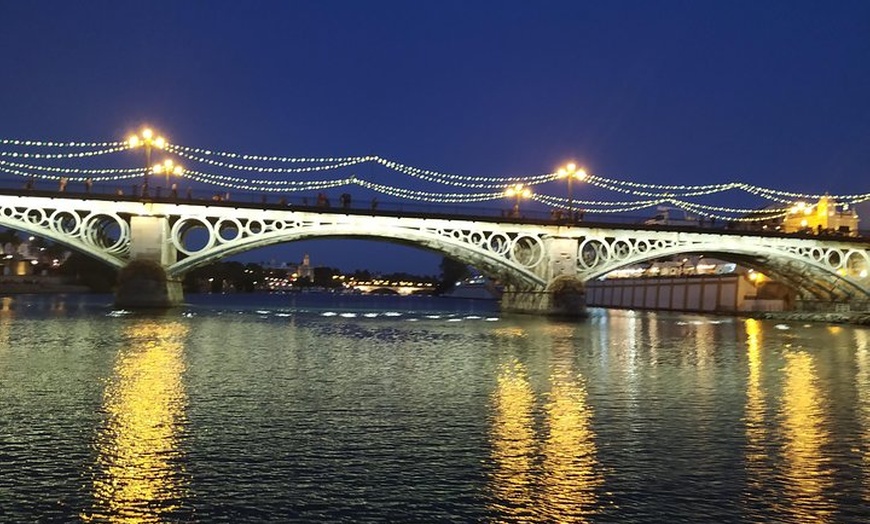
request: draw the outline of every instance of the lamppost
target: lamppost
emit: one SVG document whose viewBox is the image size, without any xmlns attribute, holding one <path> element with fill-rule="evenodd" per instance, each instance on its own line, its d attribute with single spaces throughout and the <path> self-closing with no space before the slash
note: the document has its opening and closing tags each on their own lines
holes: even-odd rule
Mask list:
<svg viewBox="0 0 870 524">
<path fill-rule="evenodd" d="M 144 145 L 146 157 L 146 168 L 143 179 L 142 195 L 147 197 L 148 189 L 148 177 L 152 170 L 151 159 L 151 152 L 152 146 L 162 150 L 166 144 L 165 139 L 161 136 L 154 136 L 153 132 L 150 128 L 146 128 L 141 131 L 141 136 L 134 134 L 129 137 L 128 142 L 131 148 L 135 148 Z"/>
<path fill-rule="evenodd" d="M 530 189 L 519 183 L 508 187 L 504 192 L 504 196 L 509 197 L 515 197 L 516 199 L 513 209 L 512 216 L 516 218 L 520 217 L 519 205 L 521 198 L 526 198 L 530 197 L 532 193 Z"/>
<path fill-rule="evenodd" d="M 169 179 L 170 175 L 181 176 L 184 171 L 181 165 L 176 165 L 171 159 L 167 159 L 160 163 L 154 165 L 152 169 L 153 174 L 157 175 L 164 174 L 165 178 L 166 186 L 169 187 Z"/>
<path fill-rule="evenodd" d="M 559 169 L 557 172 L 558 178 L 567 178 L 568 183 L 569 215 L 570 220 L 574 222 L 573 179 L 584 180 L 587 176 L 586 170 L 578 169 L 575 163 L 569 163 L 564 167 Z"/>
<path fill-rule="evenodd" d="M 167 159 L 160 163 L 154 165 L 152 170 L 153 174 L 157 175 L 164 174 L 165 176 L 165 182 L 167 190 L 169 190 L 172 197 L 177 197 L 177 191 L 174 186 L 171 188 L 169 184 L 170 175 L 179 176 L 183 175 L 184 171 L 182 165 L 176 165 L 171 159 Z"/>
</svg>

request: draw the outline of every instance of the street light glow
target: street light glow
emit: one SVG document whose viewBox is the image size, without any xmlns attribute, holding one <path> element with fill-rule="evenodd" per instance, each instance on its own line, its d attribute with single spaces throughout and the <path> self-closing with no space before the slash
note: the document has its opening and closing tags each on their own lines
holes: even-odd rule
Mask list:
<svg viewBox="0 0 870 524">
<path fill-rule="evenodd" d="M 152 170 L 153 174 L 157 175 L 164 174 L 166 178 L 166 184 L 169 184 L 169 175 L 181 176 L 184 172 L 183 167 L 174 163 L 171 159 L 167 159 L 160 163 L 154 165 Z"/>
<path fill-rule="evenodd" d="M 568 184 L 568 211 L 570 220 L 574 220 L 574 209 L 573 186 L 573 179 L 584 180 L 588 177 L 586 170 L 582 169 L 578 169 L 576 163 L 570 162 L 556 172 L 559 178 L 567 178 Z"/>
<path fill-rule="evenodd" d="M 158 172 L 156 166 L 151 166 L 151 150 L 152 146 L 160 149 L 164 149 L 167 143 L 165 139 L 161 136 L 155 136 L 153 130 L 149 128 L 144 128 L 141 132 L 141 137 L 135 134 L 131 135 L 128 139 L 128 143 L 131 148 L 135 148 L 144 145 L 146 157 L 146 168 L 144 172 L 142 194 L 142 196 L 147 196 L 148 190 L 148 180 L 149 174 Z M 167 183 L 168 181 L 168 170 L 167 172 Z"/>
</svg>

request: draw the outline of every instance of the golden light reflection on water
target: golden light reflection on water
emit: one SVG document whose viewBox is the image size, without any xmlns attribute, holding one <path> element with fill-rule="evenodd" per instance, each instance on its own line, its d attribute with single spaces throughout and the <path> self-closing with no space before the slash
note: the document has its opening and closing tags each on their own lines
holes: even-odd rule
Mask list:
<svg viewBox="0 0 870 524">
<path fill-rule="evenodd" d="M 586 390 L 578 380 L 558 371 L 551 377 L 551 388 L 548 401 L 545 407 L 548 434 L 543 446 L 544 468 L 541 508 L 543 520 L 550 522 L 586 522 L 597 503 L 596 488 L 604 482 L 597 469 L 596 449 L 591 424 L 591 410 L 587 403 Z"/>
<path fill-rule="evenodd" d="M 784 493 L 788 499 L 786 510 L 799 522 L 830 522 L 833 506 L 825 494 L 832 484 L 830 464 L 823 453 L 830 440 L 824 425 L 824 412 L 823 395 L 818 383 L 813 357 L 806 352 L 790 352 L 785 355 L 783 402 L 784 466 Z"/>
<path fill-rule="evenodd" d="M 864 501 L 870 503 L 870 393 L 868 389 L 870 385 L 870 351 L 870 338 L 866 330 L 855 330 L 855 354 L 857 371 L 856 376 L 856 386 L 858 397 L 858 416 L 862 426 L 860 451 L 863 475 L 863 485 L 862 496 Z"/>
<path fill-rule="evenodd" d="M 518 521 L 534 521 L 533 515 L 530 511 L 534 491 L 532 462 L 536 452 L 533 412 L 535 401 L 535 397 L 524 366 L 515 359 L 501 366 L 494 395 L 494 415 L 492 425 L 492 455 L 496 467 L 493 476 L 492 485 L 495 510 Z"/>
<path fill-rule="evenodd" d="M 591 426 L 592 413 L 588 404 L 586 391 L 573 368 L 572 360 L 573 352 L 568 346 L 555 346 L 553 356 L 549 390 L 543 408 L 543 423 L 537 427 L 535 413 L 538 401 L 524 365 L 514 358 L 501 366 L 493 396 L 494 413 L 491 434 L 492 457 L 495 466 L 491 484 L 493 501 L 491 507 L 502 519 L 514 522 L 586 522 L 598 503 L 596 490 L 603 482 L 596 456 L 595 436 Z M 557 325 L 550 334 L 557 339 L 569 340 L 572 332 L 562 333 Z M 540 464 L 536 464 L 536 457 L 542 457 Z"/>
<path fill-rule="evenodd" d="M 104 392 L 105 425 L 99 430 L 95 442 L 97 455 L 93 483 L 94 508 L 91 514 L 81 515 L 86 520 L 132 523 L 164 522 L 177 509 L 185 494 L 184 473 L 178 464 L 181 454 L 179 447 L 180 433 L 184 425 L 186 398 L 182 378 L 184 370 L 183 343 L 188 329 L 182 324 L 147 320 L 133 325 L 125 332 L 129 345 L 119 353 L 112 376 Z"/>
<path fill-rule="evenodd" d="M 745 427 L 747 447 L 746 454 L 747 482 L 755 497 L 764 489 L 768 474 L 768 458 L 765 447 L 767 440 L 767 431 L 765 421 L 765 413 L 766 409 L 763 389 L 761 383 L 762 358 L 761 349 L 761 322 L 755 319 L 747 319 L 745 323 L 748 372 L 745 413 Z"/>
</svg>

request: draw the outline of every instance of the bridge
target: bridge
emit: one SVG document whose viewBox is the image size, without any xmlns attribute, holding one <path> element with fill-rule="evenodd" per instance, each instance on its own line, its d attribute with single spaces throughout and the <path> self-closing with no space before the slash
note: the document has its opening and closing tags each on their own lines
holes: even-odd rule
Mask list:
<svg viewBox="0 0 870 524">
<path fill-rule="evenodd" d="M 801 299 L 858 305 L 870 304 L 870 241 L 864 238 L 828 237 L 637 224 L 565 223 L 552 220 L 465 216 L 452 214 L 326 208 L 169 198 L 163 199 L 19 190 L 0 193 L 0 225 L 43 237 L 95 258 L 123 271 L 117 297 L 119 305 L 131 307 L 178 304 L 182 299 L 181 278 L 192 269 L 238 253 L 267 246 L 311 238 L 370 238 L 425 248 L 457 259 L 504 283 L 503 310 L 516 312 L 570 314 L 582 310 L 583 283 L 625 266 L 672 255 L 701 254 L 735 262 L 763 272 L 797 290 Z"/>
<path fill-rule="evenodd" d="M 425 248 L 474 266 L 485 275 L 503 283 L 502 310 L 575 316 L 584 310 L 584 284 L 619 268 L 669 256 L 703 254 L 760 271 L 796 290 L 799 301 L 827 302 L 856 309 L 870 309 L 870 239 L 834 233 L 855 230 L 839 221 L 842 216 L 858 224 L 853 205 L 870 200 L 870 193 L 847 195 L 803 194 L 735 182 L 690 186 L 639 183 L 589 174 L 571 163 L 556 172 L 504 177 L 458 175 L 410 166 L 376 156 L 313 158 L 250 155 L 175 145 L 146 130 L 124 142 L 60 142 L 0 139 L 0 191 L 0 225 L 54 241 L 120 269 L 116 300 L 121 307 L 169 306 L 183 301 L 181 280 L 188 271 L 226 257 L 266 246 L 312 238 L 368 238 Z M 699 219 L 676 225 L 619 221 L 626 212 L 664 205 L 690 213 Z M 696 202 L 697 197 L 736 190 L 766 201 L 769 205 L 745 209 Z M 413 188 L 378 182 L 346 171 L 366 164 L 385 170 L 415 179 Z M 93 167 L 84 163 L 145 148 L 146 167 Z M 340 187 L 347 188 L 338 207 L 330 207 L 322 192 L 314 202 L 287 199 L 285 195 Z M 571 183 L 582 183 L 587 188 L 618 192 L 622 200 L 574 200 Z M 394 200 L 387 202 L 352 206 L 350 191 L 365 191 Z M 507 199 L 513 208 L 494 213 L 470 208 L 470 204 Z M 171 159 L 152 163 L 151 153 L 158 150 L 176 160 L 207 166 L 199 169 L 183 169 Z M 567 182 L 568 199 L 537 188 Z M 538 215 L 519 206 L 524 198 L 552 213 Z M 786 233 L 766 226 L 792 221 L 799 230 Z M 460 188 L 449 192 L 421 190 L 424 184 Z M 427 202 L 427 209 L 394 202 Z M 339 177 L 321 177 L 326 172 L 339 172 Z M 200 198 L 204 189 L 212 197 Z"/>
</svg>

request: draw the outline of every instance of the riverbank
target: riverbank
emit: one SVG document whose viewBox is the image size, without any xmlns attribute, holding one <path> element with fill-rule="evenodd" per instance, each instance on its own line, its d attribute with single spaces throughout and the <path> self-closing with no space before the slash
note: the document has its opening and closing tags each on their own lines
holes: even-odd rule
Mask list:
<svg viewBox="0 0 870 524">
<path fill-rule="evenodd" d="M 88 293 L 92 290 L 87 286 L 79 284 L 69 283 L 63 277 L 43 276 L 4 276 L 0 278 L 0 295 L 7 294 L 40 294 L 63 293 Z"/>
<path fill-rule="evenodd" d="M 762 319 L 801 322 L 822 322 L 842 324 L 849 324 L 865 326 L 870 326 L 870 312 L 816 312 L 794 311 L 783 311 L 779 312 L 748 312 L 740 313 L 741 316 Z"/>
</svg>

